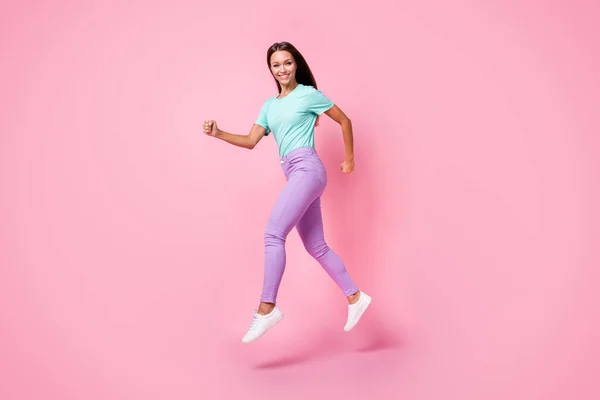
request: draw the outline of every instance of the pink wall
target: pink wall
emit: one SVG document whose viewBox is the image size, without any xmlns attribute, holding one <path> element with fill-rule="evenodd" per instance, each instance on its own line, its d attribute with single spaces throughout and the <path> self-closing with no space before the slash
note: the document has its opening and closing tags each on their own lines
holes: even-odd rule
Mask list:
<svg viewBox="0 0 600 400">
<path fill-rule="evenodd" d="M 503 400 L 599 399 L 600 316 L 598 302 L 600 163 L 598 2 L 575 1 L 448 1 L 304 2 L 173 1 L 26 1 L 1 4 L 0 10 L 0 399 L 293 399 L 320 398 Z M 289 263 L 279 299 L 287 319 L 266 338 L 247 348 L 240 343 L 259 295 L 262 278 L 262 234 L 270 208 L 284 182 L 271 136 L 251 152 L 202 136 L 201 121 L 214 117 L 223 129 L 246 134 L 274 85 L 263 60 L 268 45 L 285 39 L 297 45 L 309 61 L 320 87 L 352 118 L 355 126 L 357 171 L 348 177 L 337 171 L 344 153 L 339 128 L 324 118 L 316 143 L 331 176 L 323 202 L 328 243 L 346 260 L 351 274 L 374 299 L 372 311 L 352 334 L 344 334 L 345 303 L 333 284 L 304 251 L 295 232 L 288 238 Z"/>
</svg>

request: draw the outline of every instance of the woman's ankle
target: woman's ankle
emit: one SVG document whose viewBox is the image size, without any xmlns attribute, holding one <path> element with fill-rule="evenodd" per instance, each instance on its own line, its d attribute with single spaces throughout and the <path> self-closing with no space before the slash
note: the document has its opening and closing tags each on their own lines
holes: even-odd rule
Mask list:
<svg viewBox="0 0 600 400">
<path fill-rule="evenodd" d="M 347 297 L 349 304 L 353 304 L 357 302 L 360 296 L 360 291 L 358 291 L 353 294 Z"/>
<path fill-rule="evenodd" d="M 257 313 L 262 315 L 266 315 L 273 311 L 274 307 L 275 309 L 275 304 L 273 303 L 269 303 L 261 302 L 259 305 L 257 312 Z"/>
</svg>

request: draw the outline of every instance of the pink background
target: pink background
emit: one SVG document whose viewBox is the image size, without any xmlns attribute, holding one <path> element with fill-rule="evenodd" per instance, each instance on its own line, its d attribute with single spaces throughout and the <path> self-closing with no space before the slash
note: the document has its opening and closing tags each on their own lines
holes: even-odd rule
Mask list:
<svg viewBox="0 0 600 400">
<path fill-rule="evenodd" d="M 0 5 L 0 399 L 339 399 L 598 399 L 600 363 L 598 281 L 600 221 L 599 20 L 598 1 L 366 1 L 251 2 L 247 1 L 26 1 Z M 327 238 L 357 281 L 374 299 L 372 308 L 354 332 L 344 334 L 345 300 L 317 264 L 305 253 L 295 231 L 288 238 L 288 265 L 279 300 L 287 319 L 262 340 L 248 347 L 241 344 L 262 284 L 263 230 L 271 207 L 284 182 L 272 136 L 250 152 L 202 135 L 201 121 L 214 118 L 224 130 L 247 134 L 264 100 L 276 91 L 263 59 L 270 43 L 291 40 L 307 58 L 321 89 L 354 120 L 357 172 L 346 177 L 337 170 L 344 153 L 339 128 L 325 117 L 317 131 L 317 147 L 329 171 L 330 183 L 323 200 Z"/>
</svg>

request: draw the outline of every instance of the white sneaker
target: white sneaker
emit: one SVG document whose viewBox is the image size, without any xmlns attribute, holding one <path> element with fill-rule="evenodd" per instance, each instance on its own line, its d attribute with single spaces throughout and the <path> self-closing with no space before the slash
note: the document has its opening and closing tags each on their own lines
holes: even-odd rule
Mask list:
<svg viewBox="0 0 600 400">
<path fill-rule="evenodd" d="M 348 304 L 348 317 L 347 322 L 344 328 L 344 331 L 348 332 L 356 325 L 370 304 L 372 300 L 370 296 L 365 293 L 361 291 L 357 302 L 353 304 Z"/>
<path fill-rule="evenodd" d="M 242 339 L 242 343 L 247 344 L 251 343 L 259 338 L 280 321 L 284 316 L 278 307 L 274 306 L 276 307 L 268 314 L 264 315 L 258 314 L 255 310 L 253 320 L 250 326 L 248 331 Z"/>
</svg>

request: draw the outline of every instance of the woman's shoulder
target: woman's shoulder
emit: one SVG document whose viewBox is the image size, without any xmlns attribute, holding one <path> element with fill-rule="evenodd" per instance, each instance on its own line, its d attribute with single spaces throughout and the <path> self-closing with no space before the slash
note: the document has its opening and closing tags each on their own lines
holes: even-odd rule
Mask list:
<svg viewBox="0 0 600 400">
<path fill-rule="evenodd" d="M 300 89 L 299 93 L 300 97 L 304 97 L 309 96 L 315 93 L 320 91 L 314 87 L 310 85 L 304 85 L 300 84 L 298 88 Z"/>
<path fill-rule="evenodd" d="M 263 101 L 262 106 L 264 107 L 268 107 L 268 106 L 272 101 L 276 99 L 276 96 L 272 96 L 270 97 L 269 97 L 264 100 Z"/>
</svg>

